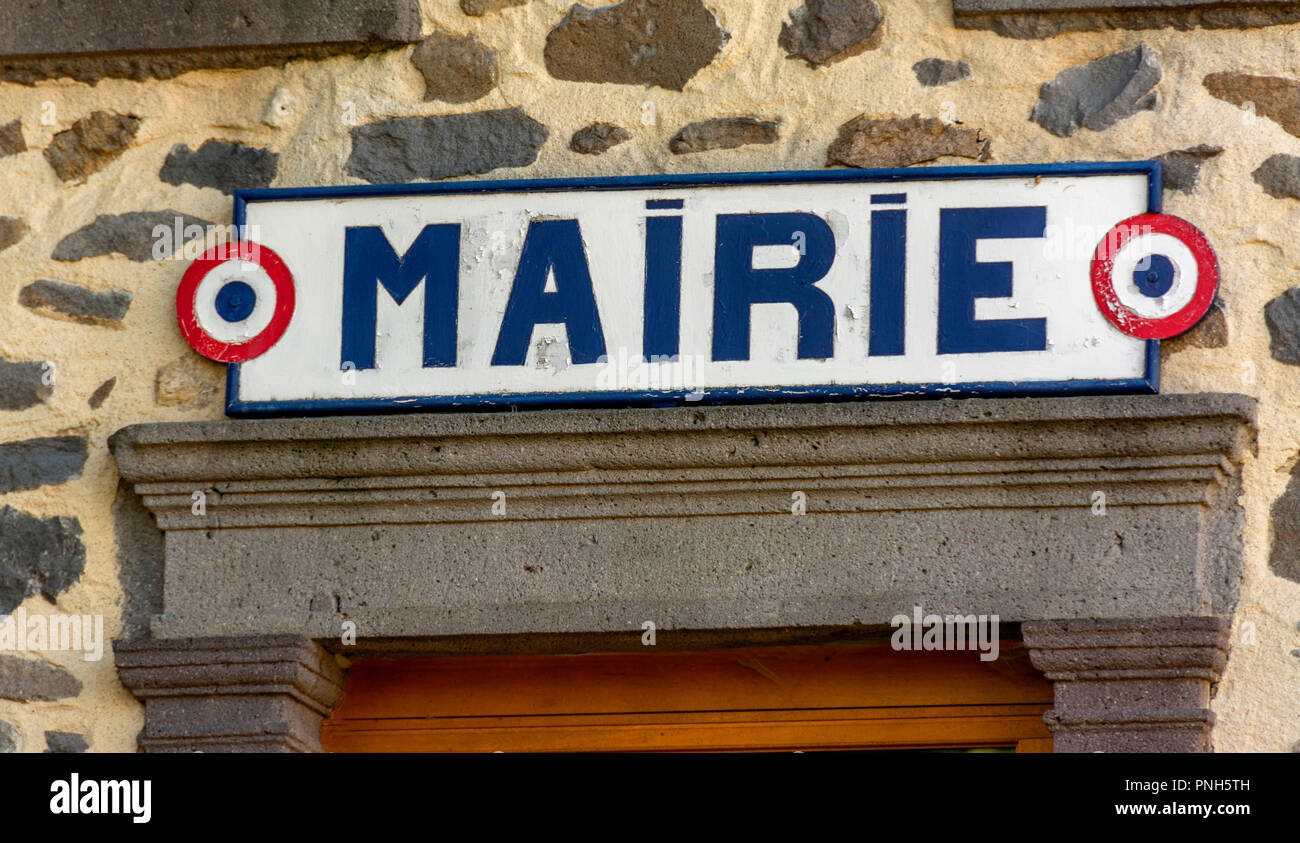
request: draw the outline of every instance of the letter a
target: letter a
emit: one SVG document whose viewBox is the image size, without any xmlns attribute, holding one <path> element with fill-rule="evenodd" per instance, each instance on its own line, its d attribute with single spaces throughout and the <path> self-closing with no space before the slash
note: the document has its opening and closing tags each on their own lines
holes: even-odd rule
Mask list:
<svg viewBox="0 0 1300 843">
<path fill-rule="evenodd" d="M 492 360 L 494 366 L 524 366 L 533 328 L 539 324 L 565 324 L 571 359 L 574 364 L 596 363 L 607 353 L 579 224 L 576 219 L 556 220 L 535 220 L 530 222 Z M 547 279 L 553 274 L 555 285 L 553 292 L 546 292 Z"/>
</svg>

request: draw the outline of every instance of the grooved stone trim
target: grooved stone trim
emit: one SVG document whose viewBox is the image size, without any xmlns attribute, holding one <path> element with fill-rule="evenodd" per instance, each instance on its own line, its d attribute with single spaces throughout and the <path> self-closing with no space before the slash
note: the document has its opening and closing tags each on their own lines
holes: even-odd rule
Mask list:
<svg viewBox="0 0 1300 843">
<path fill-rule="evenodd" d="M 151 625 L 157 638 L 280 632 L 330 639 L 351 619 L 365 638 L 627 631 L 652 618 L 661 629 L 724 629 L 887 624 L 900 611 L 999 613 L 1004 621 L 1062 618 L 1232 614 L 1241 577 L 1240 463 L 1253 446 L 1254 402 L 1243 395 L 1202 395 L 839 403 L 255 420 L 136 425 L 117 432 L 109 443 L 118 465 L 166 534 L 162 614 Z M 205 515 L 191 512 L 193 491 L 206 490 Z M 795 492 L 805 494 L 807 515 L 791 514 Z M 505 493 L 506 513 L 492 511 L 496 491 Z M 1105 515 L 1093 514 L 1097 491 L 1105 494 Z"/>
<path fill-rule="evenodd" d="M 1295 0 L 953 0 L 954 22 L 958 28 L 992 30 L 1003 36 L 1017 38 L 1044 38 L 1064 32 L 1116 29 L 1139 30 L 1171 27 L 1181 30 L 1196 28 L 1218 29 L 1229 28 L 1248 29 L 1300 20 L 1300 3 Z"/>
<path fill-rule="evenodd" d="M 89 83 L 102 78 L 168 78 L 193 69 L 225 67 L 261 67 L 300 58 L 317 58 L 341 53 L 373 51 L 420 40 L 421 18 L 418 0 L 354 0 L 345 4 L 329 0 L 191 0 L 181 3 L 170 0 L 23 0 L 4 4 L 0 14 L 0 80 L 32 84 L 43 79 L 67 76 Z"/>
<path fill-rule="evenodd" d="M 1053 733 L 1055 752 L 1208 752 L 1215 716 L 1209 707 L 1211 685 L 1220 678 L 1227 661 L 1229 625 L 1221 618 L 1195 616 L 1139 619 L 1082 619 L 1026 622 L 1021 631 L 1033 664 L 1054 683 L 1054 707 L 1043 716 Z"/>
<path fill-rule="evenodd" d="M 119 677 L 127 689 L 145 704 L 145 726 L 138 740 L 145 752 L 320 752 L 320 724 L 342 700 L 343 677 L 332 656 L 311 640 L 291 635 L 265 635 L 248 637 L 128 641 L 115 641 L 114 650 Z"/>
</svg>

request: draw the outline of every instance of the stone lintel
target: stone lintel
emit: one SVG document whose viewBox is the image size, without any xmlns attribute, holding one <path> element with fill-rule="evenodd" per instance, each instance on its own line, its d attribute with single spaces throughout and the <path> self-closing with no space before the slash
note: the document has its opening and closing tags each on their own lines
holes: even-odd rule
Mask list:
<svg viewBox="0 0 1300 843">
<path fill-rule="evenodd" d="M 1254 404 L 1245 396 L 1207 395 L 835 403 L 248 420 L 130 426 L 111 437 L 118 468 L 166 532 L 162 612 L 151 624 L 157 638 L 289 633 L 336 640 L 348 620 L 362 639 L 629 633 L 650 619 L 659 629 L 720 631 L 812 627 L 886 627 L 899 612 L 999 614 L 1003 622 L 1079 617 L 1231 616 L 1241 578 L 1240 464 L 1253 446 Z"/>
<path fill-rule="evenodd" d="M 92 83 L 101 78 L 168 78 L 194 69 L 262 67 L 300 58 L 321 58 L 342 53 L 362 53 L 421 40 L 422 19 L 417 0 L 360 0 L 343 4 L 329 0 L 193 0 L 183 3 L 166 0 L 21 0 L 0 9 L 0 80 L 31 84 L 49 78 L 68 77 Z"/>
<path fill-rule="evenodd" d="M 1132 30 L 1170 28 L 1185 30 L 1197 28 L 1218 29 L 1247 29 L 1300 21 L 1300 3 L 1296 0 L 953 0 L 954 24 L 959 28 L 992 30 L 1003 36 L 1017 38 L 1042 38 L 1065 32 L 1116 29 Z"/>
</svg>

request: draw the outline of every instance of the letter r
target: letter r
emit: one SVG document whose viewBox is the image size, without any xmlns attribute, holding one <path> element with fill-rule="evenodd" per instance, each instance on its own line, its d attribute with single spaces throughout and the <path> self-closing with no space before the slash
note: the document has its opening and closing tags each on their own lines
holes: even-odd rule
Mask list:
<svg viewBox="0 0 1300 843">
<path fill-rule="evenodd" d="M 797 357 L 826 359 L 833 356 L 834 306 L 829 296 L 814 286 L 829 271 L 835 256 L 834 235 L 824 220 L 810 213 L 775 213 L 771 214 L 719 214 L 716 221 L 713 336 L 712 353 L 713 360 L 748 360 L 750 356 L 751 310 L 754 303 L 789 303 L 795 307 L 798 319 Z M 793 244 L 798 234 L 803 234 L 804 250 L 795 266 L 776 269 L 755 269 L 752 264 L 754 246 Z"/>
</svg>

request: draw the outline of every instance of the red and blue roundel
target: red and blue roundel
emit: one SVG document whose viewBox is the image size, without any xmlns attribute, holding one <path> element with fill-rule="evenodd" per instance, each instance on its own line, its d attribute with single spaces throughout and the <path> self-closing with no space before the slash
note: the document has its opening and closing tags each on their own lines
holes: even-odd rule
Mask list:
<svg viewBox="0 0 1300 843">
<path fill-rule="evenodd" d="M 1140 339 L 1164 339 L 1185 332 L 1198 322 L 1212 304 L 1219 281 L 1217 261 L 1209 242 L 1199 230 L 1183 219 L 1165 214 L 1149 213 L 1130 217 L 1111 229 L 1096 248 L 1091 267 L 1091 282 L 1096 303 L 1108 320 L 1124 333 Z"/>
<path fill-rule="evenodd" d="M 282 259 L 272 249 L 247 241 L 217 245 L 191 264 L 183 276 L 177 291 L 176 308 L 179 325 L 186 340 L 200 355 L 219 362 L 241 362 L 255 358 L 273 346 L 287 329 L 295 308 L 295 291 L 293 279 Z"/>
</svg>

